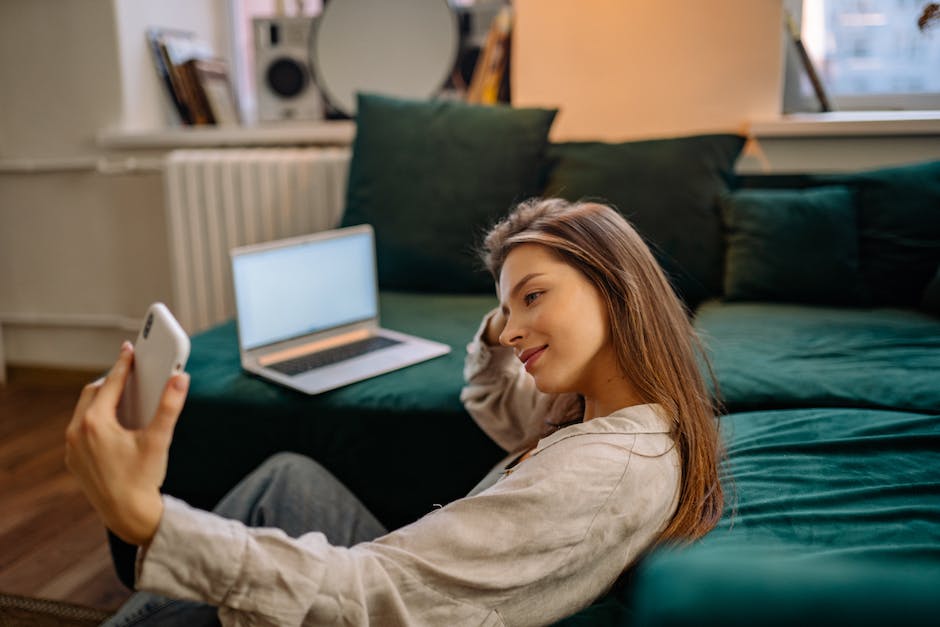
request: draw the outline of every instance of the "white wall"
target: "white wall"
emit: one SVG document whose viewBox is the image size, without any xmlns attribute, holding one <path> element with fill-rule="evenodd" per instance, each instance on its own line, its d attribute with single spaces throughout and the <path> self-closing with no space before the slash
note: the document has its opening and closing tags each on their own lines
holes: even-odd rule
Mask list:
<svg viewBox="0 0 940 627">
<path fill-rule="evenodd" d="M 793 52 L 785 40 L 782 18 L 783 0 L 711 0 L 707 2 L 656 2 L 649 0 L 514 0 L 516 14 L 512 56 L 512 92 L 514 105 L 556 107 L 560 110 L 551 132 L 554 141 L 589 140 L 621 141 L 712 132 L 749 133 L 752 121 L 764 122 L 780 118 L 785 51 Z M 789 134 L 761 134 L 748 143 L 737 167 L 739 172 L 770 172 L 847 171 L 896 165 L 921 160 L 940 159 L 940 143 L 935 122 L 925 131 L 884 132 L 876 123 L 856 133 L 834 134 L 828 129 Z M 799 0 L 786 0 L 789 5 L 799 4 Z"/>
<path fill-rule="evenodd" d="M 229 45 L 225 0 L 113 0 L 115 19 L 115 34 L 119 52 L 120 80 L 122 88 L 122 102 L 119 127 L 126 130 L 142 130 L 160 128 L 176 120 L 169 112 L 168 101 L 160 84 L 156 79 L 151 54 L 144 35 L 148 27 L 155 26 L 195 32 L 220 56 L 227 56 Z"/>
<path fill-rule="evenodd" d="M 152 300 L 171 300 L 162 179 L 158 172 L 103 174 L 94 169 L 97 157 L 115 157 L 95 145 L 95 135 L 104 128 L 149 129 L 163 126 L 163 94 L 147 54 L 144 31 L 150 24 L 195 30 L 220 51 L 226 50 L 225 0 L 0 0 L 0 213 L 0 354 L 13 364 L 104 368 L 112 362 L 121 340 L 133 336 L 136 323 Z M 514 99 L 520 105 L 562 106 L 552 139 L 601 139 L 611 141 L 696 132 L 739 131 L 752 118 L 772 117 L 780 110 L 780 0 L 715 0 L 705 3 L 640 0 L 515 0 L 517 23 L 513 54 Z M 907 147 L 891 145 L 893 163 L 913 159 Z M 827 160 L 850 168 L 844 149 Z M 847 152 L 865 154 L 855 143 Z M 817 141 L 809 151 L 822 151 Z"/>
<path fill-rule="evenodd" d="M 96 129 L 119 119 L 121 103 L 118 76 L 118 51 L 114 35 L 115 24 L 111 3 L 107 0 L 68 1 L 56 0 L 0 1 L 0 99 L 0 158 L 61 157 L 95 152 L 94 135 Z"/>
<path fill-rule="evenodd" d="M 151 301 L 171 299 L 162 178 L 159 172 L 101 173 L 96 168 L 96 159 L 121 157 L 97 147 L 95 137 L 104 128 L 148 129 L 164 127 L 163 94 L 146 47 L 145 30 L 150 25 L 180 27 L 195 31 L 221 51 L 226 51 L 225 0 L 20 0 L 0 2 L 0 155 L 0 319 L 3 357 L 11 364 L 101 369 L 112 363 L 121 340 L 135 336 L 135 326 Z"/>
<path fill-rule="evenodd" d="M 782 68 L 782 0 L 711 0 L 707 2 L 671 2 L 644 0 L 516 0 L 512 56 L 512 103 L 521 106 L 553 106 L 561 108 L 551 131 L 555 141 L 594 139 L 614 141 L 708 132 L 744 132 L 749 119 L 769 117 L 780 112 Z"/>
</svg>

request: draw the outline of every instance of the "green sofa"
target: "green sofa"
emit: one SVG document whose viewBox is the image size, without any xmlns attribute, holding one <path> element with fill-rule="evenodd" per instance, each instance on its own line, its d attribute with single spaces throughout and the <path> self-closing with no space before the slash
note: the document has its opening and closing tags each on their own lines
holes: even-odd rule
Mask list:
<svg viewBox="0 0 940 627">
<path fill-rule="evenodd" d="M 743 137 L 717 135 L 617 144 L 590 142 L 550 144 L 546 138 L 554 112 L 361 98 L 344 224 L 370 222 L 377 228 L 383 325 L 450 344 L 449 355 L 314 397 L 271 385 L 240 371 L 234 321 L 193 337 L 190 394 L 174 438 L 164 490 L 206 509 L 271 453 L 289 449 L 311 456 L 332 471 L 391 529 L 465 494 L 502 455 L 459 404 L 464 348 L 482 317 L 495 303 L 491 280 L 472 262 L 472 247 L 488 224 L 515 201 L 535 193 L 604 198 L 629 216 L 653 247 L 708 347 L 727 413 L 718 418 L 728 454 L 724 475 L 728 506 L 719 527 L 694 546 L 654 549 L 605 596 L 562 625 L 934 624 L 940 614 L 940 313 L 936 297 L 940 259 L 940 162 L 850 175 L 780 177 L 732 175 Z M 133 552 L 112 537 L 114 562 L 125 583 L 132 579 Z"/>
</svg>

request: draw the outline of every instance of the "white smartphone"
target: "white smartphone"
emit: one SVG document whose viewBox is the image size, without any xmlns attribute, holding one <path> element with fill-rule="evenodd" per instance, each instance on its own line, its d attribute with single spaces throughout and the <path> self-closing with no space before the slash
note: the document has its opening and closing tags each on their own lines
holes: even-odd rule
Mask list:
<svg viewBox="0 0 940 627">
<path fill-rule="evenodd" d="M 130 429 L 139 429 L 147 426 L 154 416 L 167 381 L 172 375 L 184 371 L 190 350 L 190 339 L 181 326 L 164 304 L 157 302 L 150 306 L 145 316 L 143 326 L 134 345 L 134 360 L 118 408 L 118 417 L 121 424 Z"/>
</svg>

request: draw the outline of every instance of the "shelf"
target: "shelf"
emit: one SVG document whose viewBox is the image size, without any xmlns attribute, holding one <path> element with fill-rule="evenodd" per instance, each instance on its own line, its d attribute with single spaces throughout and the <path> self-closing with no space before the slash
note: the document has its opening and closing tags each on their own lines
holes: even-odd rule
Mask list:
<svg viewBox="0 0 940 627">
<path fill-rule="evenodd" d="M 263 126 L 235 127 L 188 127 L 135 131 L 105 129 L 98 134 L 97 143 L 100 147 L 110 149 L 164 149 L 233 146 L 350 146 L 355 136 L 355 122 L 340 120 L 303 123 L 299 122 Z"/>
<path fill-rule="evenodd" d="M 932 111 L 866 111 L 788 114 L 774 119 L 751 121 L 749 129 L 750 134 L 758 138 L 785 137 L 791 138 L 806 137 L 924 136 L 940 135 L 940 110 Z"/>
</svg>

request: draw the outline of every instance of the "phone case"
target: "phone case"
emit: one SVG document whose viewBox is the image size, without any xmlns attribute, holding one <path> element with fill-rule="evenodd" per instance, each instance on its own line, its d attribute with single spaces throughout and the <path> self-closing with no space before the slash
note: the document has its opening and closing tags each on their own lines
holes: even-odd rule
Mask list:
<svg viewBox="0 0 940 627">
<path fill-rule="evenodd" d="M 184 370 L 190 349 L 190 339 L 164 303 L 154 303 L 148 309 L 143 327 L 138 335 L 135 347 L 133 364 L 118 407 L 118 416 L 121 424 L 130 429 L 144 428 L 154 416 L 167 381 L 174 374 Z"/>
</svg>

